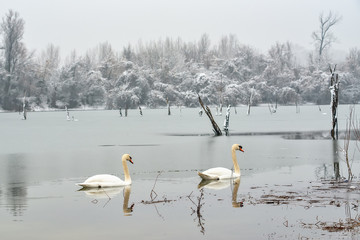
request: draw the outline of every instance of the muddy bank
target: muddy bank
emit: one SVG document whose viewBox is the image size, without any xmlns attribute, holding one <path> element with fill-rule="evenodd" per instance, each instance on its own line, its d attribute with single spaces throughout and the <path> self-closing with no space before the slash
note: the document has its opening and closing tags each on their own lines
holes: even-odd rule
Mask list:
<svg viewBox="0 0 360 240">
<path fill-rule="evenodd" d="M 273 206 L 287 205 L 290 206 L 303 207 L 305 211 L 314 208 L 328 208 L 330 212 L 334 208 L 344 208 L 345 214 L 343 219 L 336 216 L 331 220 L 324 220 L 320 217 L 314 215 L 314 220 L 310 222 L 306 222 L 298 218 L 297 224 L 302 228 L 322 230 L 329 233 L 339 232 L 346 236 L 360 233 L 360 217 L 358 213 L 360 194 L 360 181 L 347 182 L 346 180 L 335 181 L 331 180 L 313 182 L 298 182 L 294 184 L 285 185 L 269 185 L 253 186 L 247 194 L 239 194 L 238 198 L 244 207 L 260 205 Z M 284 227 L 289 227 L 290 224 L 287 220 L 283 222 Z"/>
</svg>

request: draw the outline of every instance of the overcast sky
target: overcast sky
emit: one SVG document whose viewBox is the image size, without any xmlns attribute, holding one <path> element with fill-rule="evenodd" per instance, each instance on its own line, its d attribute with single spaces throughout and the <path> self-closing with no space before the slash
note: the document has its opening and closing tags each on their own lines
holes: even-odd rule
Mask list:
<svg viewBox="0 0 360 240">
<path fill-rule="evenodd" d="M 67 55 L 74 49 L 79 53 L 83 53 L 88 49 L 94 48 L 100 43 L 108 41 L 116 51 L 129 43 L 136 45 L 139 39 L 145 42 L 169 36 L 173 38 L 180 37 L 186 41 L 197 41 L 203 33 L 208 33 L 213 43 L 217 43 L 221 36 L 229 34 L 235 34 L 241 43 L 250 45 L 263 52 L 267 51 L 269 47 L 278 41 L 283 42 L 289 41 L 308 49 L 312 48 L 311 32 L 318 29 L 319 23 L 318 17 L 321 12 L 327 14 L 330 10 L 337 14 L 342 16 L 342 20 L 332 29 L 338 40 L 332 48 L 346 51 L 350 48 L 356 47 L 360 49 L 360 0 L 217 0 L 0 0 L 0 15 L 2 19 L 9 9 L 16 10 L 25 21 L 25 30 L 24 41 L 28 49 L 41 51 L 50 43 L 60 47 L 62 56 Z"/>
</svg>

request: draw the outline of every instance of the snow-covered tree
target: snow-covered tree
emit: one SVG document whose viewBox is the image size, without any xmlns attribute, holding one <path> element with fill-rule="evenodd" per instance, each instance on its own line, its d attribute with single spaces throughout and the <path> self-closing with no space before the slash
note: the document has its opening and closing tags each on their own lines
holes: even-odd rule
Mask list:
<svg viewBox="0 0 360 240">
<path fill-rule="evenodd" d="M 2 94 L 1 104 L 4 109 L 15 109 L 18 102 L 17 100 L 20 95 L 19 83 L 19 79 L 21 72 L 24 73 L 21 68 L 27 63 L 28 57 L 27 51 L 23 42 L 24 28 L 25 22 L 20 16 L 18 12 L 11 10 L 10 9 L 2 19 L 0 26 L 0 32 L 2 33 L 1 46 L 4 52 L 4 61 L 3 66 L 5 71 L 5 75 L 1 80 L 1 96 Z"/>
</svg>

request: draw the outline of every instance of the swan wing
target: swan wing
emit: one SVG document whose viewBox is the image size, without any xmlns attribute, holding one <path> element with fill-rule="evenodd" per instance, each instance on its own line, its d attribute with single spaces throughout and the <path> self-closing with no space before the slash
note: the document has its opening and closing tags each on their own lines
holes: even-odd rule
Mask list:
<svg viewBox="0 0 360 240">
<path fill-rule="evenodd" d="M 205 172 L 201 173 L 203 172 L 198 172 L 198 175 L 204 180 L 218 180 L 219 178 L 218 176 L 204 173 Z"/>
<path fill-rule="evenodd" d="M 111 187 L 115 187 L 128 185 L 131 183 L 128 183 L 113 175 L 105 174 L 100 174 L 88 178 L 85 182 L 81 183 L 78 183 L 77 185 L 88 188 L 94 188 Z"/>
</svg>

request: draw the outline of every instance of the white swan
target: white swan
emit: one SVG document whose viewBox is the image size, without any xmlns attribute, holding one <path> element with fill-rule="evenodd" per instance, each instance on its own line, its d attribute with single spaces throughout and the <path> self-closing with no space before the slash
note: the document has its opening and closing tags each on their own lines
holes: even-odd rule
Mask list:
<svg viewBox="0 0 360 240">
<path fill-rule="evenodd" d="M 217 180 L 235 178 L 240 177 L 241 173 L 240 174 L 240 169 L 236 158 L 236 154 L 235 151 L 238 150 L 244 152 L 243 148 L 238 144 L 233 144 L 231 150 L 232 154 L 232 158 L 234 166 L 234 172 L 231 170 L 226 168 L 220 167 L 212 168 L 207 170 L 203 172 L 198 172 L 198 174 L 202 179 L 207 180 Z"/>
<path fill-rule="evenodd" d="M 124 181 L 117 177 L 113 175 L 105 174 L 96 175 L 88 178 L 85 182 L 81 183 L 76 184 L 85 188 L 97 188 L 112 187 L 116 187 L 129 185 L 131 184 L 131 180 L 128 168 L 126 161 L 133 163 L 131 156 L 128 154 L 124 154 L 122 157 L 122 161 L 125 178 L 125 181 Z"/>
</svg>

